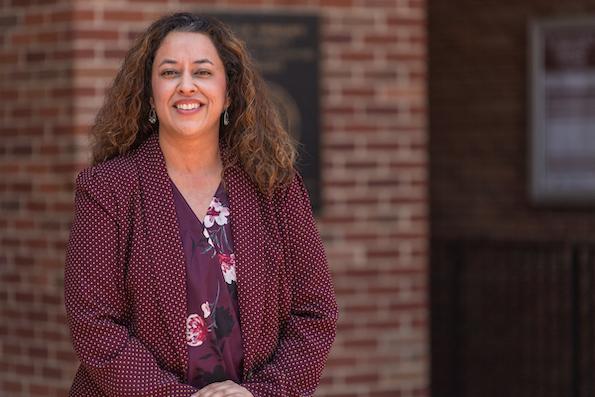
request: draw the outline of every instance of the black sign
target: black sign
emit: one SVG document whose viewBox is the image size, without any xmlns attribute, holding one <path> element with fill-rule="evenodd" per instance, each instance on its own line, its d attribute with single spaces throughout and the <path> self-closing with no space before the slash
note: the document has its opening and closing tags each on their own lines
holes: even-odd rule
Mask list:
<svg viewBox="0 0 595 397">
<path fill-rule="evenodd" d="M 231 14 L 210 14 L 230 26 L 237 36 L 245 42 L 261 73 L 266 80 L 274 101 L 286 128 L 299 143 L 299 151 L 298 168 L 303 176 L 311 197 L 313 208 L 317 211 L 320 207 L 320 182 L 319 135 L 320 127 L 319 104 L 319 19 L 316 15 L 274 14 Z"/>
</svg>

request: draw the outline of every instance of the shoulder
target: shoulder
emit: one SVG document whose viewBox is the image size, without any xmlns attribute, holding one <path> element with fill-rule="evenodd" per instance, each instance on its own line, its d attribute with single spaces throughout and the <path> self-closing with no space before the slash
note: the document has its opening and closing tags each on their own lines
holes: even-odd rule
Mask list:
<svg viewBox="0 0 595 397">
<path fill-rule="evenodd" d="M 288 204 L 295 201 L 307 201 L 309 205 L 309 194 L 305 185 L 302 175 L 296 170 L 294 174 L 289 183 L 278 189 L 273 196 L 273 200 L 278 204 Z"/>
<path fill-rule="evenodd" d="M 268 201 L 271 200 L 275 204 L 283 203 L 288 200 L 299 198 L 306 198 L 309 200 L 308 192 L 306 188 L 302 177 L 299 171 L 295 170 L 289 182 L 276 189 L 273 194 L 268 197 L 262 193 L 254 181 L 244 169 L 240 166 L 235 165 L 227 168 L 224 177 L 227 183 L 231 183 L 238 186 L 244 190 L 260 196 L 260 200 Z"/>
<path fill-rule="evenodd" d="M 290 219 L 306 219 L 313 218 L 313 214 L 310 199 L 309 193 L 305 185 L 302 175 L 296 170 L 293 176 L 289 183 L 276 191 L 272 198 L 272 203 L 278 213 L 283 217 Z"/>
<path fill-rule="evenodd" d="M 116 199 L 123 196 L 129 196 L 131 192 L 135 191 L 138 186 L 138 169 L 135 158 L 137 155 L 136 151 L 132 151 L 108 160 L 95 165 L 90 166 L 80 171 L 76 179 L 75 188 L 77 192 L 85 192 L 100 199 Z"/>
</svg>

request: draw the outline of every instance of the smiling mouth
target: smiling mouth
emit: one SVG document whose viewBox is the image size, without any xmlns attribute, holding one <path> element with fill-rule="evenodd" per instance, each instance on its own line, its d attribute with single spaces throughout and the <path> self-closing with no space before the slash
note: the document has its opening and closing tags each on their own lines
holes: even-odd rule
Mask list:
<svg viewBox="0 0 595 397">
<path fill-rule="evenodd" d="M 198 108 L 202 105 L 199 105 L 198 103 L 195 103 L 191 104 L 180 104 L 173 106 L 177 109 L 184 110 L 193 110 Z"/>
</svg>

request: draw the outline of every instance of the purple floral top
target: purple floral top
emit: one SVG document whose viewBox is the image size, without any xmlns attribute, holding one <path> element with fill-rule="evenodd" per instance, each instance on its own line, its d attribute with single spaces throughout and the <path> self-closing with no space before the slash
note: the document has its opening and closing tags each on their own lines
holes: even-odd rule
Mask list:
<svg viewBox="0 0 595 397">
<path fill-rule="evenodd" d="M 211 383 L 227 380 L 240 381 L 243 352 L 240 327 L 235 268 L 235 259 L 230 224 L 230 214 L 227 195 L 222 184 L 220 184 L 201 223 L 180 192 L 172 181 L 172 186 L 178 221 L 187 264 L 187 304 L 186 337 L 189 358 L 188 383 L 193 386 L 201 388 Z"/>
</svg>

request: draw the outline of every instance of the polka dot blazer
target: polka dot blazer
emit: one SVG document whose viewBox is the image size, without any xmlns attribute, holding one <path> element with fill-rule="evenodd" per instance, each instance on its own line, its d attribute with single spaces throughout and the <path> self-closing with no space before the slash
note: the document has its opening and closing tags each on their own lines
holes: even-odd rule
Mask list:
<svg viewBox="0 0 595 397">
<path fill-rule="evenodd" d="M 70 396 L 189 396 L 197 390 L 185 383 L 188 363 L 185 339 L 186 298 L 185 259 L 176 219 L 175 207 L 163 156 L 157 134 L 153 134 L 138 148 L 126 154 L 82 171 L 76 179 L 75 211 L 67 252 L 65 272 L 65 304 L 74 347 L 81 364 L 72 385 Z M 232 233 L 235 247 L 237 280 L 244 359 L 241 384 L 257 396 L 312 396 L 316 388 L 336 332 L 337 308 L 324 250 L 311 212 L 308 195 L 298 174 L 288 187 L 270 198 L 261 195 L 243 171 L 238 167 L 227 169 L 224 179 L 230 202 Z"/>
</svg>

